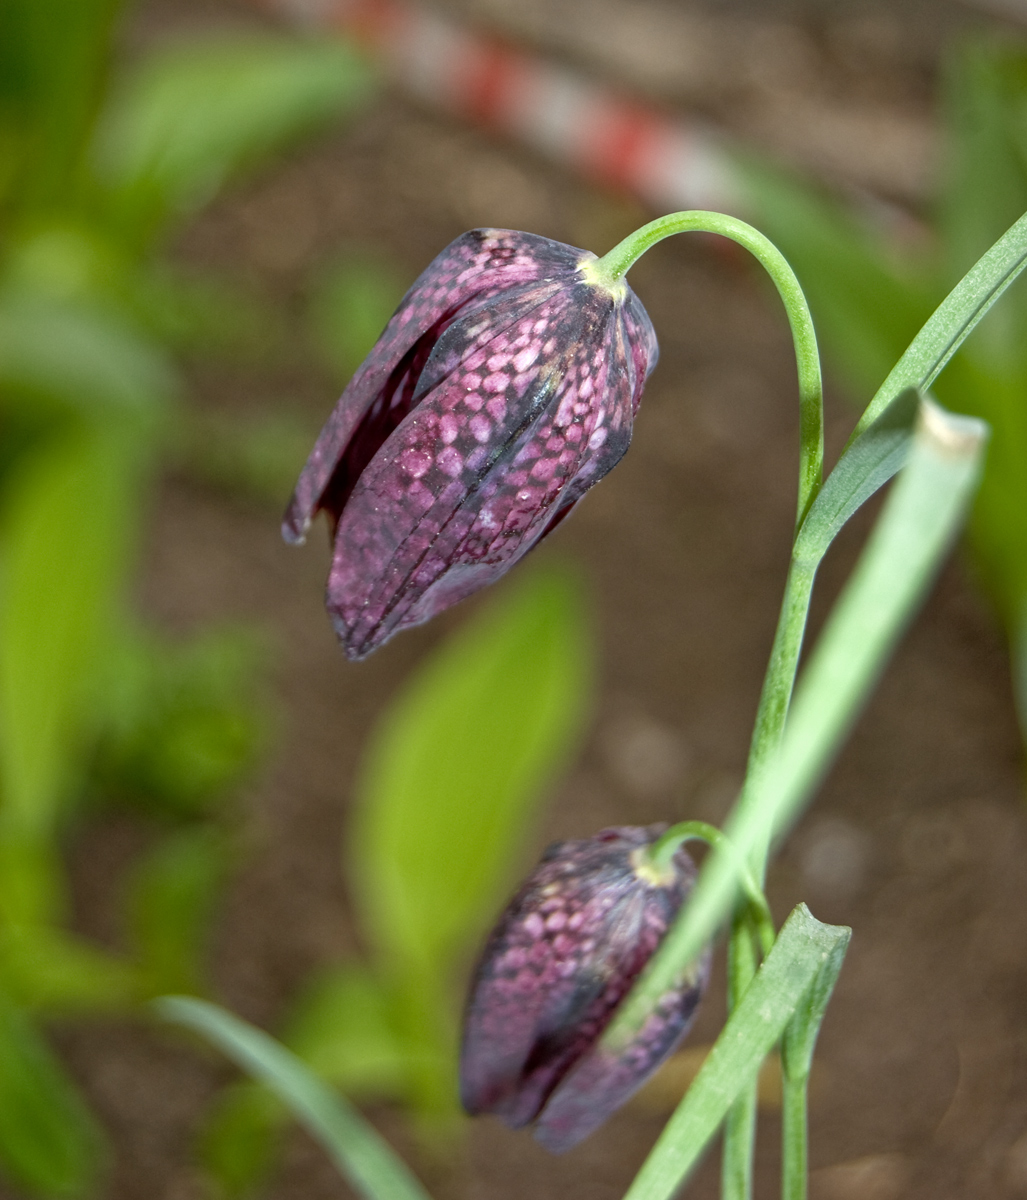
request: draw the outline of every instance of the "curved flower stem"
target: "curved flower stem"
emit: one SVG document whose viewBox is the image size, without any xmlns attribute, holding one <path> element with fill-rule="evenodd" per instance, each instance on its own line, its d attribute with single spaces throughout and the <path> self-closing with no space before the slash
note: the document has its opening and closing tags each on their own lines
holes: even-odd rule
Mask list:
<svg viewBox="0 0 1027 1200">
<path fill-rule="evenodd" d="M 613 287 L 645 251 L 664 238 L 680 232 L 699 231 L 724 235 L 749 250 L 769 273 L 784 303 L 793 337 L 800 393 L 800 455 L 796 527 L 798 531 L 823 482 L 823 389 L 817 341 L 809 309 L 800 284 L 784 256 L 764 235 L 744 222 L 723 214 L 698 210 L 675 213 L 654 220 L 627 237 L 591 267 L 596 277 Z M 762 770 L 781 740 L 797 670 L 817 563 L 792 559 L 775 638 L 760 698 L 739 811 L 753 803 Z M 729 1113 L 725 1127 L 722 1174 L 722 1200 L 748 1200 L 752 1193 L 752 1168 L 756 1120 L 756 1086 L 746 1090 Z M 728 953 L 728 1012 L 735 1008 L 755 975 L 757 963 L 750 915 L 741 909 L 734 915 Z M 753 848 L 746 873 L 756 889 L 763 881 L 769 847 L 765 844 Z"/>
<path fill-rule="evenodd" d="M 728 837 L 717 827 L 702 821 L 688 821 L 673 825 L 650 847 L 648 857 L 657 870 L 667 867 L 679 847 L 687 841 L 703 841 L 712 847 L 721 849 L 733 863 L 748 901 L 752 922 L 759 939 L 762 956 L 768 955 L 775 941 L 775 932 L 769 906 L 763 892 L 754 879 L 745 861 Z"/>
<path fill-rule="evenodd" d="M 799 490 L 796 529 L 800 525 L 822 482 L 823 464 L 823 390 L 817 341 L 808 306 L 796 276 L 780 251 L 760 232 L 746 223 L 728 215 L 700 210 L 674 213 L 654 220 L 628 236 L 590 267 L 595 276 L 609 285 L 617 283 L 644 252 L 663 239 L 678 233 L 696 231 L 722 235 L 745 247 L 756 257 L 772 279 L 783 301 L 793 336 L 800 391 L 800 451 Z"/>
</svg>

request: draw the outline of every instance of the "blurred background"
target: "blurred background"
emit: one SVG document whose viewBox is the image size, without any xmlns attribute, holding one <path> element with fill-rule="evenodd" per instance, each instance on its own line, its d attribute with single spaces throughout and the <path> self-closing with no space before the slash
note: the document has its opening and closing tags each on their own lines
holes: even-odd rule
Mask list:
<svg viewBox="0 0 1027 1200">
<path fill-rule="evenodd" d="M 476 225 L 522 228 L 601 253 L 660 210 L 721 205 L 763 227 L 788 253 L 812 299 L 827 368 L 829 462 L 890 365 L 950 286 L 1027 206 L 1027 7 L 1014 0 L 643 0 L 438 0 L 432 8 L 323 2 L 0 0 L 0 1197 L 347 1197 L 323 1154 L 213 1056 L 147 1022 L 140 1003 L 166 990 L 204 993 L 278 1034 L 360 1102 L 441 1197 L 619 1197 L 702 1055 L 688 1048 L 600 1135 L 559 1160 L 490 1121 L 466 1124 L 453 1112 L 451 1054 L 461 986 L 476 944 L 515 878 L 549 841 L 617 824 L 724 817 L 738 789 L 784 576 L 794 513 L 797 413 L 791 341 L 775 296 L 740 253 L 700 237 L 664 243 L 631 273 L 662 342 L 628 457 L 514 576 L 355 666 L 338 651 L 321 603 L 330 547 L 319 526 L 301 551 L 280 542 L 279 516 L 321 422 L 409 284 L 448 241 Z M 777 919 L 803 899 L 820 919 L 854 926 L 853 944 L 822 1036 L 812 1101 L 813 1200 L 1027 1196 L 1027 893 L 1022 726 L 1027 696 L 1027 295 L 1021 286 L 988 319 L 936 388 L 947 407 L 985 416 L 995 428 L 987 474 L 965 544 L 910 633 L 821 795 L 774 862 L 767 885 Z M 840 536 L 817 585 L 814 633 L 857 555 L 873 510 Z M 478 876 L 452 881 L 476 848 L 460 831 L 491 804 L 504 813 Z M 777 1186 L 774 1072 L 765 1079 L 760 1189 Z M 723 1020 L 722 985 L 715 984 L 690 1044 L 708 1046 Z M 687 1194 L 718 1194 L 714 1155 Z M 421 843 L 447 829 L 432 876 Z M 424 914 L 424 929 L 404 923 L 398 894 Z M 429 693 L 453 719 L 432 727 Z M 502 804 L 479 787 L 494 769 Z"/>
</svg>

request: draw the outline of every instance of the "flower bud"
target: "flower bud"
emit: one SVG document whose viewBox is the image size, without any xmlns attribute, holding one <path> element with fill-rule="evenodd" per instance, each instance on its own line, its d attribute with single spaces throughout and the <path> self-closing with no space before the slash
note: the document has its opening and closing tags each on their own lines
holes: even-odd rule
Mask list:
<svg viewBox="0 0 1027 1200">
<path fill-rule="evenodd" d="M 324 509 L 333 525 L 334 549 L 325 602 L 345 651 L 353 660 L 363 658 L 399 630 L 420 623 L 499 577 L 554 527 L 625 452 L 646 376 L 657 360 L 656 340 L 649 318 L 626 282 L 604 283 L 593 269 L 596 255 L 535 235 L 489 229 L 464 233 L 433 261 L 408 292 L 373 350 L 345 390 L 310 455 L 282 525 L 285 540 L 302 543 L 314 514 Z"/>
<path fill-rule="evenodd" d="M 557 843 L 550 847 L 503 914 L 487 942 L 474 974 L 465 1016 L 461 1060 L 461 1099 L 469 1114 L 493 1113 L 515 1129 L 534 1123 L 536 1139 L 555 1153 L 571 1148 L 600 1125 L 669 1056 L 687 1032 L 709 977 L 709 952 L 702 954 L 661 998 L 629 1044 L 616 1054 L 599 1045 L 603 1032 L 662 939 L 694 884 L 695 866 L 682 848 L 663 871 L 655 869 L 647 852 L 667 826 L 607 828 L 591 838 Z"/>
</svg>

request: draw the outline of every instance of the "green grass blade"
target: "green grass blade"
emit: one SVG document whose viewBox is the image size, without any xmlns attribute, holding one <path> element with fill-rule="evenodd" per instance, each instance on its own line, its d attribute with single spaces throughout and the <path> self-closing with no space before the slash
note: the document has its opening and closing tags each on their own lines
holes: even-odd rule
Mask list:
<svg viewBox="0 0 1027 1200">
<path fill-rule="evenodd" d="M 800 904 L 785 923 L 772 950 L 721 1033 L 690 1088 L 626 1194 L 624 1200 L 670 1200 L 698 1160 L 736 1098 L 755 1078 L 762 1062 L 777 1041 L 827 961 L 837 958 L 849 941 L 849 929 L 821 924 Z"/>
<path fill-rule="evenodd" d="M 857 424 L 853 438 L 863 432 L 901 391 L 911 387 L 923 392 L 928 390 L 937 376 L 980 321 L 1027 265 L 1027 213 L 999 239 L 967 273 L 934 312 L 889 374 Z"/>
<path fill-rule="evenodd" d="M 782 1140 L 782 1200 L 806 1200 L 808 1183 L 808 1125 L 807 1114 L 808 1084 L 817 1037 L 847 950 L 847 942 L 839 941 L 828 954 L 811 987 L 803 997 L 786 1029 L 781 1045 L 781 1056 L 783 1071 Z"/>
<path fill-rule="evenodd" d="M 978 479 L 987 431 L 983 422 L 950 414 L 925 401 L 909 460 L 891 493 L 865 549 L 824 630 L 797 687 L 780 750 L 758 782 L 757 799 L 724 829 L 738 853 L 748 855 L 788 829 L 809 799 L 863 705 L 900 634 L 923 597 L 957 531 Z M 607 1039 L 629 1035 L 637 1028 L 682 964 L 692 961 L 730 910 L 737 893 L 737 874 L 730 858 L 715 850 L 708 859 L 688 905 L 606 1033 Z"/>
<path fill-rule="evenodd" d="M 373 1127 L 347 1101 L 317 1078 L 295 1055 L 266 1034 L 215 1005 L 189 997 L 167 996 L 154 1002 L 153 1007 L 164 1020 L 190 1028 L 205 1037 L 252 1076 L 265 1084 L 289 1109 L 297 1121 L 317 1139 L 356 1191 L 367 1200 L 428 1200 L 428 1193 Z"/>
<path fill-rule="evenodd" d="M 921 398 L 914 389 L 906 389 L 850 445 L 829 475 L 801 527 L 793 549 L 793 558 L 818 564 L 839 531 L 859 507 L 904 465 L 912 439 Z"/>
</svg>

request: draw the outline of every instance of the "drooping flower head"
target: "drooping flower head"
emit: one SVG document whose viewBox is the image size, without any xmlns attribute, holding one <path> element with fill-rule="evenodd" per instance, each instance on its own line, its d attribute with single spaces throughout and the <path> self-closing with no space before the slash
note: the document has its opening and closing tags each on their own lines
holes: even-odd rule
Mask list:
<svg viewBox="0 0 1027 1200">
<path fill-rule="evenodd" d="M 601 1035 L 657 947 L 692 888 L 696 869 L 684 849 L 678 849 L 667 867 L 656 871 L 646 851 L 667 826 L 609 828 L 590 838 L 553 844 L 509 905 L 488 940 L 474 974 L 465 1015 L 460 1073 L 462 1102 L 470 1114 L 494 1113 L 515 1129 L 534 1123 L 536 1139 L 555 1153 L 571 1148 L 596 1128 L 644 1082 L 687 1032 L 709 976 L 709 952 L 689 967 L 659 1001 L 628 1047 L 615 1055 L 600 1044 Z"/>
<path fill-rule="evenodd" d="M 615 465 L 627 448 L 645 378 L 657 360 L 656 337 L 643 306 L 624 281 L 604 282 L 594 270 L 596 255 L 536 235 L 484 228 L 464 234 L 443 251 L 416 281 L 335 407 L 301 475 L 282 527 L 286 540 L 302 543 L 314 514 L 324 509 L 333 525 L 334 549 L 325 602 L 347 656 L 360 660 L 401 629 L 418 624 L 499 577 L 567 514 L 584 492 Z"/>
</svg>

